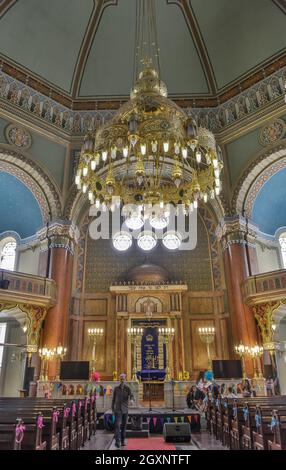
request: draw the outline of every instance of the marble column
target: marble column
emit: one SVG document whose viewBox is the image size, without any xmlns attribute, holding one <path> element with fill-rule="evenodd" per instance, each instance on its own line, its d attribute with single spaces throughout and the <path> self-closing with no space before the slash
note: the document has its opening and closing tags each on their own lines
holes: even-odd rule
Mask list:
<svg viewBox="0 0 286 470">
<path fill-rule="evenodd" d="M 50 348 L 55 348 L 60 344 L 66 347 L 67 341 L 68 315 L 71 296 L 71 287 L 73 263 L 74 244 L 78 237 L 77 230 L 69 221 L 57 221 L 50 223 L 48 228 L 43 231 L 44 238 L 42 239 L 43 255 L 40 261 L 42 270 L 44 268 L 41 260 L 46 259 L 47 263 L 46 270 L 48 277 L 53 279 L 56 283 L 57 287 L 57 303 L 47 313 L 44 324 L 42 344 Z M 59 364 L 56 360 L 49 361 L 49 379 L 55 378 Z M 45 246 L 47 252 L 45 254 Z"/>
<path fill-rule="evenodd" d="M 218 228 L 218 236 L 221 240 L 222 244 L 228 297 L 232 329 L 232 337 L 233 347 L 231 353 L 234 358 L 238 358 L 233 350 L 234 346 L 241 342 L 245 345 L 252 346 L 258 342 L 257 328 L 254 315 L 250 307 L 244 303 L 242 291 L 241 287 L 244 280 L 249 276 L 257 274 L 257 259 L 255 245 L 255 227 L 240 216 L 234 216 L 236 217 L 226 218 L 221 221 Z M 248 375 L 253 375 L 253 367 L 251 359 L 246 359 L 246 371 Z"/>
</svg>

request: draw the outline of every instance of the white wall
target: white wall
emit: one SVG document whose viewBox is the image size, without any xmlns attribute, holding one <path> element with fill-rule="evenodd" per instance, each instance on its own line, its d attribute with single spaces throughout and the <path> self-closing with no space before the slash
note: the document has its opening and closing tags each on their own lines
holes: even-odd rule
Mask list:
<svg viewBox="0 0 286 470">
<path fill-rule="evenodd" d="M 17 265 L 15 270 L 22 273 L 31 274 L 37 275 L 38 273 L 39 258 L 40 250 L 39 245 L 38 247 L 30 248 L 30 247 L 22 251 L 18 251 Z"/>
<path fill-rule="evenodd" d="M 280 260 L 279 248 L 272 247 L 268 247 L 265 245 L 261 246 L 261 244 L 257 242 L 256 246 L 258 262 L 259 273 L 270 272 L 268 271 L 278 270 L 282 268 Z"/>
</svg>

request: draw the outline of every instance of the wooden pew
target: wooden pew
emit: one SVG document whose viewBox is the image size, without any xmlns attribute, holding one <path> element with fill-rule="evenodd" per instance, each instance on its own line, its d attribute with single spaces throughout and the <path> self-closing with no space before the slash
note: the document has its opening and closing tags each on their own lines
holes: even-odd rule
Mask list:
<svg viewBox="0 0 286 470">
<path fill-rule="evenodd" d="M 47 442 L 42 440 L 42 415 L 38 414 L 33 424 L 25 424 L 21 418 L 17 418 L 13 423 L 0 423 L 0 450 L 47 450 Z"/>
<path fill-rule="evenodd" d="M 273 410 L 272 415 L 272 419 L 271 426 L 273 434 L 273 437 L 267 441 L 267 446 L 268 450 L 286 450 L 286 412 L 279 411 L 277 410 Z"/>
<path fill-rule="evenodd" d="M 79 399 L 70 401 L 66 399 L 26 398 L 0 398 L 0 422 L 5 421 L 8 426 L 7 420 L 11 422 L 16 413 L 18 417 L 26 418 L 25 424 L 33 419 L 34 414 L 39 411 L 43 412 L 45 422 L 44 429 L 44 435 L 47 441 L 47 447 L 51 449 L 79 449 L 91 435 L 95 433 L 96 427 L 96 402 L 94 394 L 90 394 L 84 401 Z M 50 414 L 52 405 L 52 414 Z M 9 423 L 10 426 L 14 424 Z"/>
<path fill-rule="evenodd" d="M 253 432 L 253 450 L 268 450 L 268 441 L 272 442 L 274 431 L 274 424 L 277 424 L 275 419 L 273 415 L 273 407 L 267 407 L 257 406 L 255 412 L 256 428 Z M 279 407 L 281 408 L 276 409 L 276 415 L 279 409 L 279 413 L 286 414 L 286 404 Z"/>
</svg>

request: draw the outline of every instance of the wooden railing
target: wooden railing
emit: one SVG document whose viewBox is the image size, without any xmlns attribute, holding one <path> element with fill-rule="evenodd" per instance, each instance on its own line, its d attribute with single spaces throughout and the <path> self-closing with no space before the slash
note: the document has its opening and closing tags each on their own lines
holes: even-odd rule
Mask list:
<svg viewBox="0 0 286 470">
<path fill-rule="evenodd" d="M 6 270 L 0 270 L 0 299 L 13 297 L 13 300 L 32 302 L 32 301 L 38 304 L 55 304 L 57 300 L 57 287 L 54 280 L 34 275 Z"/>
<path fill-rule="evenodd" d="M 270 301 L 274 301 L 286 299 L 286 269 L 281 269 L 283 270 L 278 270 L 260 274 L 248 277 L 243 283 L 241 287 L 244 300 L 245 303 L 254 305 L 257 304 Z"/>
</svg>

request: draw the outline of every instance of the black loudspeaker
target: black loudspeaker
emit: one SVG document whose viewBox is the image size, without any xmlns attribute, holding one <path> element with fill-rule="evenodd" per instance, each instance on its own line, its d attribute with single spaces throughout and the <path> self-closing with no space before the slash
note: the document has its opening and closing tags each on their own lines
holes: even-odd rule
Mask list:
<svg viewBox="0 0 286 470">
<path fill-rule="evenodd" d="M 167 442 L 190 442 L 191 438 L 191 431 L 190 424 L 188 423 L 165 423 L 163 429 L 164 440 Z"/>
</svg>

